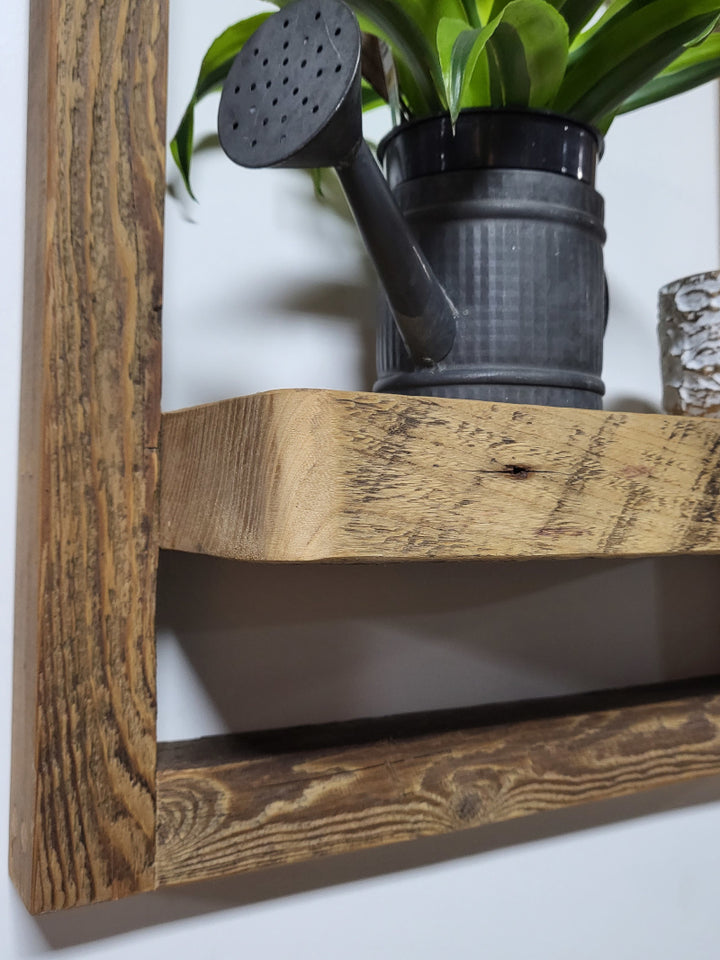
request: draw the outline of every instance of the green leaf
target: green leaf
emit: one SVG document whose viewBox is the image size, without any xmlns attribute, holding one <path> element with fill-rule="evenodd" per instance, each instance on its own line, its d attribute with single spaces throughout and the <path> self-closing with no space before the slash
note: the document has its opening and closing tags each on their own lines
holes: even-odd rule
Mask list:
<svg viewBox="0 0 720 960">
<path fill-rule="evenodd" d="M 468 105 L 467 98 L 468 89 L 475 72 L 478 60 L 499 20 L 482 29 L 467 29 L 466 21 L 450 18 L 443 18 L 438 25 L 437 46 L 452 123 L 456 122 L 461 108 Z M 484 83 L 487 93 L 485 97 L 476 94 L 472 99 L 471 105 L 489 104 L 489 82 L 487 72 L 487 60 L 484 64 Z"/>
<path fill-rule="evenodd" d="M 389 44 L 393 52 L 403 92 L 408 98 L 411 110 L 416 115 L 428 114 L 444 109 L 443 85 L 439 62 L 434 47 L 435 32 L 439 18 L 452 12 L 455 16 L 463 13 L 462 0 L 439 0 L 431 5 L 424 0 L 348 0 L 348 4 L 358 16 L 362 28 L 379 36 Z M 408 73 L 412 83 L 408 85 Z"/>
<path fill-rule="evenodd" d="M 379 6 L 399 6 L 419 28 L 430 48 L 434 49 L 438 25 L 442 18 L 452 18 L 464 20 L 467 25 L 473 25 L 472 17 L 478 18 L 475 0 L 377 0 Z M 353 0 L 349 3 L 353 6 Z"/>
<path fill-rule="evenodd" d="M 603 5 L 604 0 L 551 0 L 552 4 L 562 15 L 568 24 L 570 43 Z"/>
<path fill-rule="evenodd" d="M 577 51 L 584 43 L 609 26 L 617 27 L 628 17 L 649 6 L 655 4 L 658 0 L 612 0 L 604 14 L 589 28 L 577 37 L 571 56 L 571 62 Z M 685 12 L 689 20 L 692 16 L 684 4 L 684 0 L 676 0 L 671 6 L 675 8 L 678 13 Z M 701 32 L 699 39 L 703 39 L 708 30 Z M 720 3 L 716 3 L 716 9 L 720 14 Z"/>
<path fill-rule="evenodd" d="M 479 25 L 480 21 L 475 0 L 347 0 L 349 6 L 358 14 L 362 28 L 383 38 L 392 48 L 404 97 L 408 101 L 413 114 L 420 115 L 435 112 L 445 107 L 444 86 L 435 47 L 438 24 L 442 18 L 455 18 L 465 21 L 466 25 Z M 415 56 L 420 62 L 432 85 L 432 97 L 420 89 L 421 97 L 417 96 L 418 86 L 416 73 L 407 68 L 411 61 L 406 48 L 408 44 L 414 48 Z M 388 21 L 398 18 L 397 10 L 413 25 L 409 28 L 398 20 L 397 28 Z M 412 34 L 413 28 L 421 33 L 422 40 Z"/>
<path fill-rule="evenodd" d="M 180 173 L 187 191 L 193 200 L 197 200 L 191 187 L 190 176 L 193 142 L 194 118 L 194 102 L 193 100 L 186 110 L 170 145 L 171 154 Z"/>
<path fill-rule="evenodd" d="M 618 113 L 626 113 L 639 108 L 688 91 L 720 77 L 720 34 L 712 33 L 699 45 L 690 47 L 655 78 L 638 90 L 622 103 Z"/>
<path fill-rule="evenodd" d="M 476 0 L 462 0 L 462 4 L 468 24 L 476 28 L 482 28 L 482 23 L 480 17 Z"/>
<path fill-rule="evenodd" d="M 563 80 L 569 51 L 568 28 L 564 19 L 552 5 L 542 0 L 512 0 L 504 6 L 499 18 L 499 23 L 487 43 L 491 85 L 495 83 L 502 92 L 502 106 L 525 106 L 540 108 L 547 106 L 555 96 Z"/>
<path fill-rule="evenodd" d="M 597 30 L 574 51 L 560 90 L 552 105 L 554 109 L 571 115 L 592 124 L 612 113 L 631 95 L 673 62 L 682 52 L 685 46 L 701 37 L 717 19 L 720 7 L 716 0 L 623 0 L 616 0 L 614 17 L 603 18 L 604 26 Z"/>
<path fill-rule="evenodd" d="M 310 173 L 316 198 L 320 200 L 324 199 L 325 195 L 323 189 L 323 168 L 311 168 Z"/>
<path fill-rule="evenodd" d="M 441 110 L 443 105 L 439 92 L 440 75 L 438 62 L 419 27 L 398 5 L 380 0 L 350 0 L 349 5 L 357 15 L 362 29 L 375 34 L 389 44 L 392 50 L 402 86 L 414 113 L 421 115 Z"/>
<path fill-rule="evenodd" d="M 213 41 L 203 59 L 193 93 L 170 145 L 171 154 L 179 170 L 186 188 L 192 198 L 196 199 L 191 187 L 190 179 L 193 147 L 194 121 L 194 108 L 202 98 L 222 84 L 236 55 L 242 48 L 245 42 L 272 13 L 262 13 L 232 25 Z"/>
<path fill-rule="evenodd" d="M 378 107 L 386 105 L 386 100 L 367 83 L 363 80 L 361 92 L 363 112 L 367 112 Z"/>
<path fill-rule="evenodd" d="M 498 16 L 511 0 L 493 0 L 489 7 L 488 16 L 488 22 Z"/>
<path fill-rule="evenodd" d="M 568 53 L 568 30 L 565 21 L 551 5 L 542 0 L 510 0 L 490 23 L 482 29 L 467 29 L 462 21 L 445 17 L 438 26 L 437 45 L 451 116 L 454 123 L 462 107 L 487 105 L 543 107 L 553 98 L 562 80 Z"/>
<path fill-rule="evenodd" d="M 251 17 L 232 25 L 213 41 L 202 61 L 194 93 L 194 97 L 198 100 L 223 82 L 235 58 L 242 48 L 247 40 L 273 12 L 266 12 Z"/>
<path fill-rule="evenodd" d="M 617 114 L 617 110 L 600 119 L 595 125 L 599 132 L 604 136 L 606 135 Z"/>
<path fill-rule="evenodd" d="M 362 29 L 379 37 L 389 44 L 393 52 L 402 88 L 415 114 L 429 114 L 443 109 L 443 88 L 439 62 L 433 47 L 412 14 L 415 9 L 426 9 L 425 0 L 351 0 L 347 0 L 347 4 L 357 16 Z M 295 0 L 274 0 L 280 8 L 284 7 Z M 452 3 L 455 9 L 462 0 L 438 0 L 443 4 Z"/>
<path fill-rule="evenodd" d="M 575 35 L 592 17 L 603 4 L 605 0 L 547 0 L 551 5 L 562 14 L 570 29 L 571 37 Z M 511 0 L 485 0 L 479 4 L 487 22 L 499 15 Z"/>
<path fill-rule="evenodd" d="M 654 2 L 654 0 L 612 0 L 603 14 L 593 25 L 582 33 L 578 38 L 578 43 L 582 43 L 591 38 L 598 32 L 604 29 L 610 20 L 615 19 L 615 24 L 619 23 L 628 12 L 626 8 L 631 7 L 630 13 L 650 3 Z"/>
<path fill-rule="evenodd" d="M 717 28 L 718 24 L 720 21 L 720 5 L 719 3 L 715 18 L 708 21 L 707 25 L 703 31 L 695 37 L 696 38 L 685 45 L 688 48 L 698 46 L 704 42 Z"/>
</svg>

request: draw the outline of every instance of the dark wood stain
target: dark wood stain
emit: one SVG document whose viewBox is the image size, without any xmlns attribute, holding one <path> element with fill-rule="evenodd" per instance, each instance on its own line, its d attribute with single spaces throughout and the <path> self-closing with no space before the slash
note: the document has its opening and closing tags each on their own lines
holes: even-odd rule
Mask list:
<svg viewBox="0 0 720 960">
<path fill-rule="evenodd" d="M 650 788 L 687 777 L 720 773 L 720 677 L 679 685 L 668 685 L 516 705 L 505 705 L 233 736 L 161 746 L 159 765 L 159 824 L 158 875 L 160 886 L 312 858 L 461 829 Z"/>
</svg>

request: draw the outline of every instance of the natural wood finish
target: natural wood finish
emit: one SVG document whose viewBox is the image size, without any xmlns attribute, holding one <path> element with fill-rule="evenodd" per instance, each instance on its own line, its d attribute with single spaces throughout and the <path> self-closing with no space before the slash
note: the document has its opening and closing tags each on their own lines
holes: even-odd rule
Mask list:
<svg viewBox="0 0 720 960">
<path fill-rule="evenodd" d="M 154 617 L 157 556 L 157 506 L 160 381 L 159 309 L 161 304 L 167 14 L 165 0 L 32 0 L 28 145 L 26 267 L 18 532 L 10 867 L 15 882 L 32 913 L 112 898 L 154 887 L 155 781 L 156 758 Z"/>
<path fill-rule="evenodd" d="M 507 708 L 232 738 L 219 747 L 202 742 L 168 747 L 156 782 L 154 611 L 160 511 L 164 546 L 257 560 L 361 560 L 716 552 L 720 546 L 716 509 L 720 426 L 689 420 L 314 391 L 283 391 L 168 415 L 163 426 L 164 499 L 157 503 L 167 0 L 31 0 L 31 23 L 26 258 L 17 565 L 10 866 L 15 883 L 32 913 L 126 896 L 135 891 L 469 827 L 591 799 L 600 799 L 720 771 L 720 696 L 715 687 L 661 702 L 535 708 L 532 718 Z"/>
<path fill-rule="evenodd" d="M 718 513 L 720 424 L 691 419 L 355 393 L 287 389 L 166 414 L 162 426 L 161 546 L 231 558 L 263 561 L 376 560 L 613 556 L 717 552 L 720 548 Z"/>
<path fill-rule="evenodd" d="M 701 691 L 676 700 L 630 703 L 598 709 L 598 698 L 575 698 L 558 706 L 537 705 L 535 719 L 518 719 L 516 707 L 443 714 L 330 727 L 163 745 L 159 756 L 157 877 L 159 886 L 211 878 L 464 829 L 585 802 L 608 799 L 688 779 L 720 773 L 720 680 Z"/>
</svg>

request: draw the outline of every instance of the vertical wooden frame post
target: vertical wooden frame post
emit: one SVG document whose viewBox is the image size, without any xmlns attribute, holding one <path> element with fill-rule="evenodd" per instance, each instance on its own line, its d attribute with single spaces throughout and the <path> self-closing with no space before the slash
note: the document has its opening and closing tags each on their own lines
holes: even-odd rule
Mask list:
<svg viewBox="0 0 720 960">
<path fill-rule="evenodd" d="M 157 558 L 158 439 L 160 423 L 160 326 L 165 138 L 167 0 L 31 0 L 24 320 L 17 557 L 10 871 L 31 912 L 115 898 L 154 887 L 156 735 L 154 625 Z"/>
</svg>

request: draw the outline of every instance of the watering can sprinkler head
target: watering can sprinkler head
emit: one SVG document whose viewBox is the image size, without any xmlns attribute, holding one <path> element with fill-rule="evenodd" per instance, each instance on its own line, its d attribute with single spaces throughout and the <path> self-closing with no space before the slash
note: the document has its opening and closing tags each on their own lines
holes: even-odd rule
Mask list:
<svg viewBox="0 0 720 960">
<path fill-rule="evenodd" d="M 301 0 L 274 14 L 248 39 L 232 65 L 224 85 L 219 112 L 219 136 L 224 150 L 234 162 L 249 168 L 278 167 L 305 168 L 340 165 L 348 162 L 358 149 L 362 140 L 360 60 L 360 31 L 355 16 L 345 4 L 331 0 Z"/>
<path fill-rule="evenodd" d="M 339 0 L 297 0 L 266 20 L 245 44 L 232 65 L 223 88 L 218 121 L 220 143 L 231 160 L 248 168 L 279 167 L 298 168 L 335 167 L 359 228 L 376 267 L 402 337 L 415 363 L 424 366 L 442 361 L 454 343 L 457 312 L 433 272 L 400 211 L 379 168 L 362 137 L 361 82 L 361 32 L 353 12 Z"/>
</svg>

